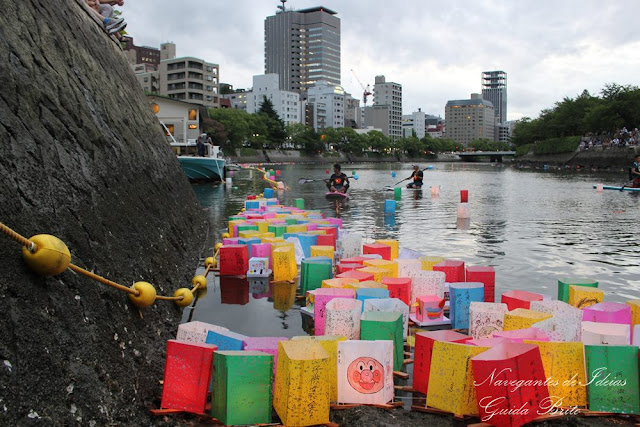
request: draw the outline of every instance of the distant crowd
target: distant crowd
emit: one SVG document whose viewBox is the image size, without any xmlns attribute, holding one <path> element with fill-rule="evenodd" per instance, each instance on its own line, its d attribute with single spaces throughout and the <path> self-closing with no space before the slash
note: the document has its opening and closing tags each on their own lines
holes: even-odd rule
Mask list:
<svg viewBox="0 0 640 427">
<path fill-rule="evenodd" d="M 617 130 L 613 133 L 609 132 L 603 132 L 599 134 L 589 133 L 583 137 L 579 145 L 579 149 L 583 151 L 596 148 L 597 147 L 604 149 L 632 147 L 640 145 L 640 131 L 637 127 L 629 132 L 625 126 L 621 129 Z"/>
<path fill-rule="evenodd" d="M 105 30 L 109 35 L 113 35 L 122 41 L 122 33 L 127 25 L 123 18 L 117 16 L 114 12 L 114 6 L 124 6 L 124 0 L 85 0 L 88 6 L 98 15 L 102 22 Z"/>
</svg>

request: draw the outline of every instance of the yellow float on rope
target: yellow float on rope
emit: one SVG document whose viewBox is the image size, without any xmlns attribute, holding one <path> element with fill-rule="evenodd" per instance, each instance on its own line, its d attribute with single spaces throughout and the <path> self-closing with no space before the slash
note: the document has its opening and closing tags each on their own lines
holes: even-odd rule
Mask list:
<svg viewBox="0 0 640 427">
<path fill-rule="evenodd" d="M 215 251 L 218 251 L 223 245 L 223 244 L 219 242 L 215 244 L 214 247 Z"/>
<path fill-rule="evenodd" d="M 46 234 L 39 234 L 28 239 L 35 244 L 35 251 L 33 252 L 24 245 L 22 249 L 23 257 L 28 266 L 33 270 L 41 275 L 50 276 L 59 274 L 65 271 L 68 267 L 71 261 L 69 249 L 63 241 L 54 236 Z"/>
<path fill-rule="evenodd" d="M 223 233 L 222 233 L 221 237 L 224 239 L 225 238 L 229 238 L 232 236 L 227 232 Z"/>
<path fill-rule="evenodd" d="M 205 276 L 201 275 L 197 275 L 192 278 L 192 285 L 196 286 L 197 284 L 201 290 L 207 287 L 207 280 Z"/>
<path fill-rule="evenodd" d="M 136 282 L 130 287 L 140 293 L 136 296 L 135 294 L 129 294 L 128 296 L 133 304 L 140 308 L 145 307 L 152 305 L 155 301 L 157 294 L 154 286 L 147 282 Z"/>
<path fill-rule="evenodd" d="M 215 257 L 207 257 L 205 260 L 205 267 L 210 268 L 216 268 L 217 266 L 217 261 Z"/>
<path fill-rule="evenodd" d="M 193 294 L 190 289 L 184 288 L 180 288 L 174 293 L 174 297 L 178 298 L 181 297 L 183 298 L 175 300 L 176 305 L 180 307 L 185 307 L 189 305 L 193 302 Z"/>
</svg>

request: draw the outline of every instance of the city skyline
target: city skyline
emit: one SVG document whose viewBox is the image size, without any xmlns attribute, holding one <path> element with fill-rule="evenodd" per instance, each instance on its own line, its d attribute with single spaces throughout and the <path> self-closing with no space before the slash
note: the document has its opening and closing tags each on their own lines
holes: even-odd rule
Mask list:
<svg viewBox="0 0 640 427">
<path fill-rule="evenodd" d="M 378 0 L 343 2 L 336 0 L 289 0 L 285 6 L 296 9 L 323 6 L 335 11 L 342 24 L 342 87 L 356 98 L 362 99 L 362 90 L 351 69 L 363 83 L 373 85 L 376 74 L 403 85 L 403 113 L 408 114 L 420 108 L 426 113 L 443 116 L 447 100 L 469 99 L 470 93 L 481 93 L 481 72 L 489 70 L 504 70 L 509 76 L 509 95 L 508 120 L 538 116 L 541 110 L 551 108 L 565 97 L 574 98 L 585 89 L 597 96 L 606 84 L 637 85 L 640 60 L 636 52 L 640 45 L 640 39 L 635 18 L 640 11 L 640 2 L 622 1 L 609 4 L 597 1 L 576 2 L 526 1 L 510 4 L 491 1 L 476 3 L 465 0 L 452 1 L 442 8 L 414 0 L 390 4 Z M 178 4 L 162 0 L 139 0 L 126 4 L 121 10 L 129 25 L 127 29 L 137 45 L 159 46 L 161 42 L 171 41 L 177 44 L 178 56 L 194 56 L 220 65 L 220 80 L 237 88 L 250 88 L 253 76 L 264 73 L 264 19 L 275 13 L 279 2 L 239 0 L 231 4 L 215 2 L 208 4 L 193 0 L 184 0 Z"/>
</svg>

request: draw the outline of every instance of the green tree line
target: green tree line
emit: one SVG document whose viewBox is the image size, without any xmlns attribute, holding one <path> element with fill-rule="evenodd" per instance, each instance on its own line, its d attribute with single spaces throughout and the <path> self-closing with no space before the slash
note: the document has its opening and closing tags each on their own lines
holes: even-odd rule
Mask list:
<svg viewBox="0 0 640 427">
<path fill-rule="evenodd" d="M 538 118 L 534 119 L 526 117 L 518 121 L 514 129 L 511 141 L 518 147 L 523 147 L 527 145 L 542 141 L 550 141 L 551 145 L 574 143 L 576 148 L 580 137 L 590 133 L 599 135 L 603 132 L 613 136 L 616 131 L 623 128 L 633 129 L 640 124 L 640 89 L 635 86 L 623 86 L 614 83 L 605 85 L 599 96 L 592 96 L 586 89 L 575 98 L 565 97 L 562 101 L 556 102 L 553 108 L 543 110 Z"/>
</svg>

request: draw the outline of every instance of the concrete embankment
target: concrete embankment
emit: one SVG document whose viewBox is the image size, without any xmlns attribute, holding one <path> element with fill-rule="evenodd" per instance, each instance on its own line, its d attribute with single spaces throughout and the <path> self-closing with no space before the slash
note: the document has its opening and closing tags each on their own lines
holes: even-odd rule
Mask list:
<svg viewBox="0 0 640 427">
<path fill-rule="evenodd" d="M 629 147 L 613 148 L 604 150 L 600 147 L 596 147 L 589 150 L 549 155 L 541 155 L 529 154 L 517 158 L 513 161 L 518 164 L 522 164 L 558 166 L 562 167 L 566 165 L 573 167 L 580 165 L 580 167 L 612 170 L 625 169 L 631 166 L 636 155 L 640 154 L 640 147 Z"/>
<path fill-rule="evenodd" d="M 418 162 L 422 163 L 435 162 L 456 162 L 461 160 L 456 154 L 439 154 L 435 156 L 419 157 L 410 157 L 406 155 L 381 155 L 377 153 L 368 153 L 357 156 L 333 151 L 324 153 L 319 155 L 310 155 L 298 150 L 265 150 L 263 151 L 258 151 L 253 155 L 230 156 L 233 162 L 238 163 L 296 163 L 319 164 L 344 163 L 371 163 Z"/>
</svg>

